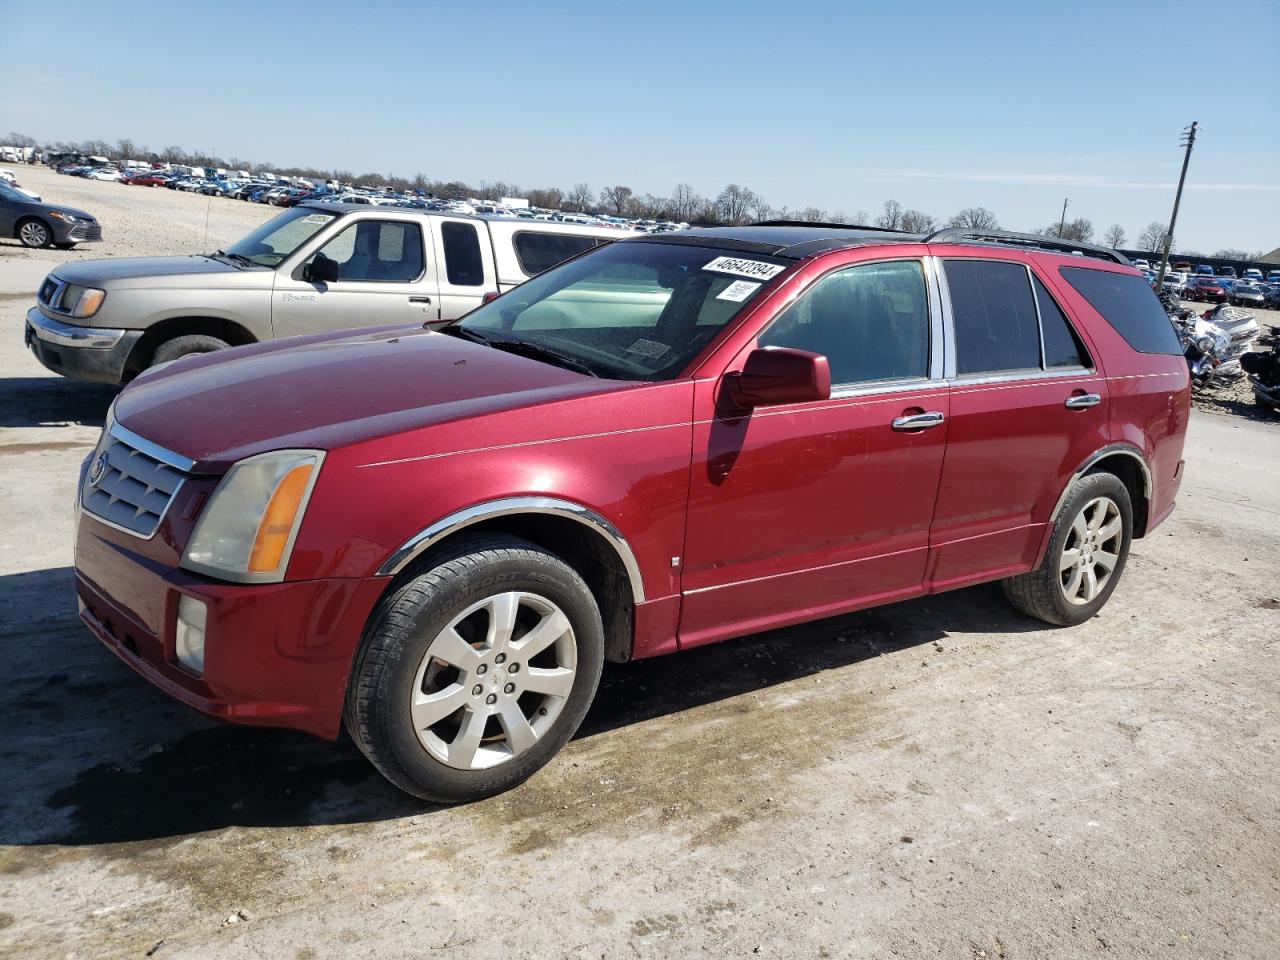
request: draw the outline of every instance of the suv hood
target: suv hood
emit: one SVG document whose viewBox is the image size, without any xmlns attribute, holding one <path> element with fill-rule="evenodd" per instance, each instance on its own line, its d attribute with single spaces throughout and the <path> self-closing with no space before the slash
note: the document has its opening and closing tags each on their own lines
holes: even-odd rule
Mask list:
<svg viewBox="0 0 1280 960">
<path fill-rule="evenodd" d="M 239 267 L 201 255 L 191 255 L 180 257 L 146 257 L 101 259 L 69 262 L 56 268 L 53 272 L 59 279 L 74 284 L 97 287 L 132 279 L 244 272 Z"/>
<path fill-rule="evenodd" d="M 294 338 L 185 358 L 141 376 L 120 394 L 115 405 L 116 422 L 144 438 L 196 462 L 195 473 L 220 473 L 239 459 L 272 450 L 294 448 L 329 449 L 389 434 L 632 385 L 602 380 L 413 325 Z"/>
</svg>

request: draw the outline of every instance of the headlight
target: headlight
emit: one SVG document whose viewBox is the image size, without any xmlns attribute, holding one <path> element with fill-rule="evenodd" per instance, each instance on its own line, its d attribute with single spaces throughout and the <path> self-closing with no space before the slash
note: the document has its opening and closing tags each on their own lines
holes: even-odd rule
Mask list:
<svg viewBox="0 0 1280 960">
<path fill-rule="evenodd" d="M 236 463 L 220 482 L 197 524 L 182 559 L 182 567 L 222 579 L 246 583 L 269 583 L 283 580 L 295 538 L 325 455 L 321 450 L 286 450 L 259 455 Z"/>
<path fill-rule="evenodd" d="M 76 318 L 88 318 L 93 316 L 100 308 L 105 299 L 106 291 L 101 289 L 84 287 L 74 306 L 70 307 L 70 315 Z"/>
<path fill-rule="evenodd" d="M 79 220 L 75 215 L 61 211 L 55 210 L 51 210 L 47 212 L 49 216 L 60 221 L 68 223 L 75 223 Z"/>
</svg>

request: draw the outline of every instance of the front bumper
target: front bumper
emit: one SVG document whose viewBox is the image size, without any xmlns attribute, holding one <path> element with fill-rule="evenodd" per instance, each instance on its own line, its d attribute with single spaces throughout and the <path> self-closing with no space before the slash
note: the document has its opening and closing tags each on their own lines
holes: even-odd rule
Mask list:
<svg viewBox="0 0 1280 960">
<path fill-rule="evenodd" d="M 126 364 L 133 348 L 142 337 L 144 331 L 99 328 L 66 324 L 48 317 L 38 306 L 28 310 L 23 340 L 44 366 L 54 372 L 73 379 L 112 384 L 120 384 L 124 378 Z"/>
<path fill-rule="evenodd" d="M 76 553 L 76 588 L 81 620 L 95 636 L 133 670 L 172 697 L 211 717 L 248 725 L 286 727 L 334 740 L 340 730 L 348 674 L 366 622 L 388 582 L 388 578 L 312 580 L 263 585 L 240 585 L 220 582 L 148 560 L 116 540 L 121 537 L 81 512 L 78 523 Z M 185 595 L 202 601 L 207 609 L 203 674 L 198 676 L 180 665 L 176 652 L 176 623 L 179 600 Z"/>
</svg>

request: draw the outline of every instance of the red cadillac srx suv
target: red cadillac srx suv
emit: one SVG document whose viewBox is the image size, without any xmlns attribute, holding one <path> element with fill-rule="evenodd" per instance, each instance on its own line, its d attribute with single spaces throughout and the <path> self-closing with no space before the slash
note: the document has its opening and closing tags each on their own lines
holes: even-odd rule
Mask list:
<svg viewBox="0 0 1280 960">
<path fill-rule="evenodd" d="M 82 620 L 121 660 L 174 697 L 207 714 L 240 723 L 284 726 L 335 739 L 343 723 L 372 764 L 406 792 L 440 801 L 464 801 L 508 789 L 539 769 L 571 738 L 591 703 L 604 662 L 643 658 L 937 591 L 1000 579 L 1016 609 L 1053 624 L 1075 625 L 1094 615 L 1115 590 L 1131 546 L 1173 510 L 1189 413 L 1189 375 L 1172 327 L 1140 274 L 1112 251 L 1040 237 L 946 230 L 927 236 L 836 226 L 776 222 L 625 239 L 584 254 L 519 286 L 444 328 L 395 327 L 298 337 L 182 359 L 144 373 L 119 395 L 80 479 L 75 570 Z"/>
</svg>

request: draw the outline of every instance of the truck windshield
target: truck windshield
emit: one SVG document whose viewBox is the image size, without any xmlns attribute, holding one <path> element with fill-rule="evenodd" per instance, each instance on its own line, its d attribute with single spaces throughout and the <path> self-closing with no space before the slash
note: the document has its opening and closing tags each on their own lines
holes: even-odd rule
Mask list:
<svg viewBox="0 0 1280 960">
<path fill-rule="evenodd" d="M 638 241 L 615 242 L 542 274 L 465 316 L 445 332 L 498 344 L 522 344 L 569 358 L 598 376 L 614 379 L 654 381 L 674 378 L 776 276 L 784 271 L 789 261 L 698 246 Z"/>
<path fill-rule="evenodd" d="M 319 231 L 341 215 L 303 206 L 290 209 L 265 223 L 226 249 L 225 253 L 230 256 L 241 257 L 263 266 L 275 267 Z"/>
</svg>

